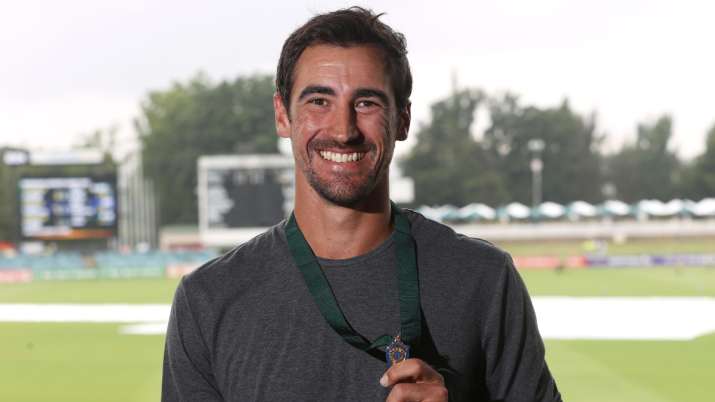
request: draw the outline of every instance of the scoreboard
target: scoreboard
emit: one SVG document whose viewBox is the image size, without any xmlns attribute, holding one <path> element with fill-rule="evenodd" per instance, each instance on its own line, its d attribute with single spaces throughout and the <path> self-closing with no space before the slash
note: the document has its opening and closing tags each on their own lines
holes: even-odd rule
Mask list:
<svg viewBox="0 0 715 402">
<path fill-rule="evenodd" d="M 280 170 L 267 168 L 253 168 L 251 169 L 211 169 L 206 172 L 208 188 L 207 194 L 208 220 L 208 227 L 213 229 L 251 227 L 268 227 L 285 218 L 290 212 L 292 203 L 286 203 L 286 195 L 291 196 L 291 192 L 285 190 L 292 185 L 292 170 L 284 169 Z"/>
<path fill-rule="evenodd" d="M 21 236 L 26 239 L 43 240 L 69 240 L 110 238 L 116 236 L 117 226 L 117 212 L 116 177 L 102 177 L 79 176 L 75 177 L 24 177 L 18 181 L 19 193 Z"/>
<path fill-rule="evenodd" d="M 279 154 L 241 155 L 221 155 L 201 156 L 198 161 L 198 179 L 199 227 L 202 244 L 213 247 L 230 247 L 247 240 L 264 231 L 266 227 L 274 225 L 289 215 L 293 209 L 294 187 L 293 157 Z"/>
<path fill-rule="evenodd" d="M 208 156 L 199 158 L 199 184 L 200 222 L 205 230 L 237 229 L 251 227 L 267 227 L 275 224 L 289 215 L 293 205 L 293 160 L 289 157 L 275 154 L 263 155 Z"/>
</svg>

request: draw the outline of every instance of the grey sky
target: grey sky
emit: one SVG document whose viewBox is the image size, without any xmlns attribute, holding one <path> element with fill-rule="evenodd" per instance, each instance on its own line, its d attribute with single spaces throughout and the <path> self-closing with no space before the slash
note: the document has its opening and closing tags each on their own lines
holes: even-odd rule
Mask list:
<svg viewBox="0 0 715 402">
<path fill-rule="evenodd" d="M 531 0 L 409 2 L 279 1 L 103 1 L 70 0 L 61 2 L 44 1 L 4 2 L 0 16 L 0 145 L 23 145 L 42 149 L 65 148 L 77 141 L 78 134 L 117 124 L 126 149 L 130 147 L 133 130 L 130 120 L 137 115 L 139 102 L 149 90 L 167 88 L 173 80 L 185 80 L 201 69 L 215 80 L 253 72 L 273 72 L 283 40 L 295 28 L 316 12 L 356 4 L 387 12 L 384 20 L 406 35 L 415 78 L 413 129 L 428 118 L 429 103 L 451 92 L 452 72 L 456 72 L 459 85 L 480 87 L 490 92 L 509 90 L 519 94 L 524 102 L 553 107 L 567 96 L 577 112 L 597 111 L 600 130 L 608 134 L 610 147 L 634 135 L 636 123 L 668 112 L 675 118 L 675 147 L 684 157 L 700 153 L 705 132 L 715 121 L 711 98 L 715 90 L 715 55 L 713 48 L 715 6 L 705 2 Z"/>
</svg>

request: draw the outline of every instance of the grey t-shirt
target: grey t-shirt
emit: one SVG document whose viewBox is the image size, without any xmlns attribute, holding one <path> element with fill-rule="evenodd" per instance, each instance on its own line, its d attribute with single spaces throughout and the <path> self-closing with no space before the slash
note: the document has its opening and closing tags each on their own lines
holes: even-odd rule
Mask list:
<svg viewBox="0 0 715 402">
<path fill-rule="evenodd" d="M 166 340 L 162 401 L 384 401 L 389 392 L 377 382 L 386 369 L 385 363 L 349 345 L 324 321 L 290 255 L 282 225 L 278 225 L 251 241 L 208 263 L 183 279 L 176 292 Z M 406 210 L 416 243 L 422 308 L 426 327 L 426 346 L 417 348 L 418 356 L 438 368 L 448 377 L 450 400 L 559 401 L 560 396 L 544 360 L 544 350 L 528 295 L 508 256 L 488 243 L 456 234 L 449 228 Z M 394 334 L 399 328 L 399 314 L 394 246 L 391 238 L 366 255 L 344 260 L 319 260 L 343 311 L 353 327 L 370 340 L 384 334 Z"/>
<path fill-rule="evenodd" d="M 400 328 L 398 283 L 394 239 L 394 234 L 374 250 L 364 255 L 344 260 L 332 260 L 322 259 L 318 260 L 329 282 L 337 301 L 348 321 L 355 330 L 369 340 L 373 340 L 385 334 L 393 336 L 397 334 Z"/>
</svg>

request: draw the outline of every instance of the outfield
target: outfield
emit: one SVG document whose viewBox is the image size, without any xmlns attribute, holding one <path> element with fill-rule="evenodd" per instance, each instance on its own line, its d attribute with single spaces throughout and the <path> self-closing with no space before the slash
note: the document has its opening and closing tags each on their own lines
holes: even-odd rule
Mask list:
<svg viewBox="0 0 715 402">
<path fill-rule="evenodd" d="M 0 400 L 10 402 L 43 401 L 70 402 L 155 401 L 159 400 L 163 336 L 120 335 L 121 324 L 71 323 L 0 323 Z M 711 378 L 715 370 L 715 332 L 690 341 L 546 340 L 547 359 L 566 401 L 710 401 L 714 390 Z M 654 268 L 650 269 L 626 269 L 578 270 L 561 272 L 537 271 L 521 273 L 534 296 L 664 296 L 715 297 L 715 268 Z M 0 303 L 169 303 L 177 281 L 162 279 L 46 282 L 0 285 Z"/>
</svg>

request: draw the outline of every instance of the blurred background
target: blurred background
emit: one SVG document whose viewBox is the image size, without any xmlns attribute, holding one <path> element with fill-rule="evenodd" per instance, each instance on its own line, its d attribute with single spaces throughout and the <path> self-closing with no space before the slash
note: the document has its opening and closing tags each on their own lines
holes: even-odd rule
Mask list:
<svg viewBox="0 0 715 402">
<path fill-rule="evenodd" d="M 487 239 L 510 252 L 532 295 L 551 368 L 566 401 L 705 401 L 711 398 L 715 357 L 715 115 L 710 98 L 715 91 L 712 17 L 715 6 L 695 1 L 464 1 L 421 2 L 265 1 L 254 4 L 224 1 L 74 1 L 29 1 L 5 5 L 0 19 L 0 401 L 153 401 L 159 399 L 164 336 L 171 297 L 180 277 L 284 218 L 292 209 L 293 166 L 290 145 L 276 138 L 271 100 L 275 67 L 284 38 L 315 13 L 358 4 L 386 14 L 382 19 L 406 36 L 414 78 L 412 127 L 408 141 L 398 145 L 391 173 L 393 200 L 471 236 Z"/>
</svg>

